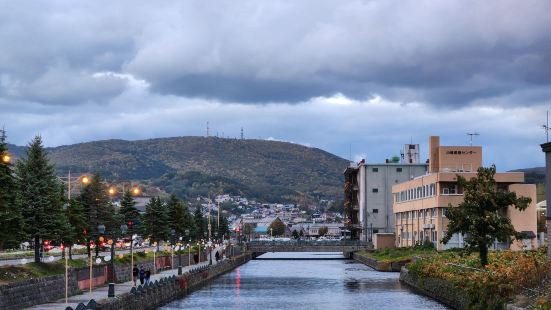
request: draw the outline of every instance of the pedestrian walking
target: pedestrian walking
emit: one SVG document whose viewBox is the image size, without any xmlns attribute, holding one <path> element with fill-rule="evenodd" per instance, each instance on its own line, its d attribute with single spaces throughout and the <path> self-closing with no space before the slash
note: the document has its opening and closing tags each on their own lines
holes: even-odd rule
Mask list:
<svg viewBox="0 0 551 310">
<path fill-rule="evenodd" d="M 140 266 L 139 275 L 140 280 L 140 284 L 142 285 L 144 284 L 145 276 L 145 270 L 143 266 Z"/>
<path fill-rule="evenodd" d="M 137 266 L 138 265 L 134 265 L 132 274 L 133 276 L 133 283 L 135 287 L 136 285 L 137 279 L 139 274 L 139 270 Z"/>
<path fill-rule="evenodd" d="M 145 273 L 145 284 L 148 284 L 150 281 L 151 273 L 151 269 L 150 271 L 149 267 Z"/>
</svg>

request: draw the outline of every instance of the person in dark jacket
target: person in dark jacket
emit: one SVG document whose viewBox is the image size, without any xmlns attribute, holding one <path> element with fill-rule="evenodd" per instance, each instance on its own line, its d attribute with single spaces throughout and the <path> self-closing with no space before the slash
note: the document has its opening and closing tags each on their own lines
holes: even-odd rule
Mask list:
<svg viewBox="0 0 551 310">
<path fill-rule="evenodd" d="M 145 284 L 148 284 L 150 282 L 151 272 L 149 268 L 148 268 L 146 272 L 145 273 Z"/>
<path fill-rule="evenodd" d="M 145 270 L 142 265 L 139 270 L 140 284 L 142 285 L 144 284 L 145 276 Z"/>
<path fill-rule="evenodd" d="M 136 285 L 137 279 L 139 274 L 139 270 L 137 266 L 138 265 L 134 265 L 132 274 L 133 276 L 133 281 L 135 287 Z"/>
</svg>

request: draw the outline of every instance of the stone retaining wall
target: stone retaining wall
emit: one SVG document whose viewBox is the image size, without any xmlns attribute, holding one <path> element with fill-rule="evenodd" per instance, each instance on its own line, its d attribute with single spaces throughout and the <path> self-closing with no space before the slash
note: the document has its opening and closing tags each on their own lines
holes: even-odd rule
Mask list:
<svg viewBox="0 0 551 310">
<path fill-rule="evenodd" d="M 193 273 L 186 273 L 178 277 L 169 277 L 155 285 L 150 286 L 136 291 L 123 294 L 114 298 L 104 299 L 97 302 L 97 309 L 104 310 L 144 310 L 155 309 L 172 301 L 182 298 L 194 290 L 206 284 L 212 279 L 232 270 L 250 260 L 252 255 L 246 254 L 222 261 L 217 264 Z"/>
<path fill-rule="evenodd" d="M 400 272 L 402 267 L 411 261 L 409 260 L 405 260 L 391 263 L 387 262 L 380 261 L 376 259 L 356 253 L 352 253 L 352 258 L 357 261 L 370 267 L 378 271 L 391 272 Z"/>
<path fill-rule="evenodd" d="M 468 309 L 468 299 L 455 288 L 451 283 L 441 279 L 431 278 L 421 278 L 410 272 L 406 267 L 402 267 L 400 275 L 400 282 L 407 285 L 417 292 L 432 298 L 446 305 L 455 309 Z"/>
<path fill-rule="evenodd" d="M 38 278 L 0 285 L 0 309 L 5 310 L 20 309 L 36 305 L 55 301 L 65 297 L 65 274 Z M 85 267 L 77 269 L 73 268 L 69 269 L 69 283 L 68 281 L 69 296 L 76 295 L 89 288 L 89 268 Z M 107 262 L 93 267 L 93 280 L 94 286 L 100 286 L 105 285 L 108 279 L 108 270 L 110 266 Z M 130 277 L 130 265 L 115 265 L 116 274 L 119 282 L 129 281 Z M 146 268 L 152 268 L 153 261 L 145 263 L 140 263 Z M 177 262 L 177 256 L 175 256 L 175 262 Z M 207 258 L 204 255 L 203 261 Z M 187 263 L 187 255 L 185 260 Z M 182 260 L 184 263 L 184 256 Z"/>
<path fill-rule="evenodd" d="M 60 299 L 65 297 L 65 275 L 57 275 L 53 276 L 44 277 L 22 281 L 0 286 L 0 309 L 10 310 L 15 309 L 20 309 Z M 78 288 L 76 274 L 70 272 L 69 277 L 69 293 L 71 296 L 80 292 Z"/>
</svg>

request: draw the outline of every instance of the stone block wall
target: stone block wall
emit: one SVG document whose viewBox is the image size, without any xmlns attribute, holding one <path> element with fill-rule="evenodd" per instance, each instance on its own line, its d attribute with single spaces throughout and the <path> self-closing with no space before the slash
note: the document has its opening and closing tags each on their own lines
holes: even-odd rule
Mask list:
<svg viewBox="0 0 551 310">
<path fill-rule="evenodd" d="M 33 306 L 37 304 L 45 303 L 60 299 L 65 297 L 65 275 L 57 275 L 27 280 L 0 286 L 0 309 L 10 310 L 15 309 L 20 309 Z M 74 273 L 69 273 L 69 295 L 73 295 L 81 292 L 78 288 L 76 274 Z"/>
<path fill-rule="evenodd" d="M 400 274 L 400 282 L 406 284 L 419 293 L 427 296 L 439 301 L 444 304 L 455 309 L 468 309 L 468 299 L 455 288 L 451 283 L 441 279 L 431 278 L 424 278 L 418 277 L 414 274 L 409 272 L 408 268 L 403 267 Z"/>
</svg>

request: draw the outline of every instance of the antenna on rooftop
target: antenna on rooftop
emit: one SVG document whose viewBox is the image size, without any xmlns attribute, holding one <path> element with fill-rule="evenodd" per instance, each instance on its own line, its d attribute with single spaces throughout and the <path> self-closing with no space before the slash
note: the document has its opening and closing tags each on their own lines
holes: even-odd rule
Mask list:
<svg viewBox="0 0 551 310">
<path fill-rule="evenodd" d="M 549 112 L 547 109 L 547 115 L 546 124 L 541 127 L 545 130 L 546 134 L 546 142 L 549 142 L 549 129 L 550 131 L 549 124 Z"/>
<path fill-rule="evenodd" d="M 207 121 L 206 128 L 206 136 L 208 139 L 209 135 L 209 121 Z"/>
<path fill-rule="evenodd" d="M 242 126 L 241 128 L 241 134 L 240 135 L 242 141 L 244 138 L 244 131 Z"/>
<path fill-rule="evenodd" d="M 475 132 L 473 133 L 468 133 L 466 134 L 470 136 L 470 146 L 472 146 L 473 140 L 473 136 L 479 136 L 480 134 Z"/>
</svg>

